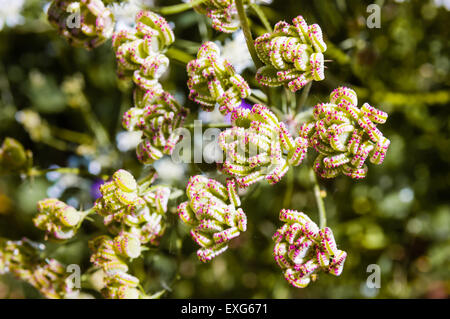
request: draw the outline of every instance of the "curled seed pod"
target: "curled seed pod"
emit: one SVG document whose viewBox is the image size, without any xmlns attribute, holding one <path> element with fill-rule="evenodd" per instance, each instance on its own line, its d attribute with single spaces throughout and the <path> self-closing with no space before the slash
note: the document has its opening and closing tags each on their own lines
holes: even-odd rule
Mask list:
<svg viewBox="0 0 450 319">
<path fill-rule="evenodd" d="M 146 297 L 137 287 L 139 283 L 139 279 L 125 272 L 119 272 L 105 277 L 105 287 L 101 291 L 105 298 L 112 299 L 142 299 Z"/>
<path fill-rule="evenodd" d="M 321 28 L 316 24 L 308 26 L 301 15 L 293 19 L 293 26 L 283 21 L 277 23 L 273 32 L 264 34 L 255 40 L 255 45 L 256 51 L 260 59 L 264 62 L 265 66 L 261 67 L 257 72 L 256 78 L 260 84 L 267 86 L 278 86 L 285 85 L 293 92 L 298 91 L 308 83 L 312 81 L 320 81 L 324 79 L 324 58 L 323 53 L 328 48 L 323 40 Z"/>
<path fill-rule="evenodd" d="M 89 241 L 89 249 L 94 252 L 91 256 L 90 261 L 96 266 L 103 269 L 106 274 L 112 274 L 120 272 L 128 272 L 128 266 L 125 260 L 126 256 L 122 255 L 115 249 L 114 240 L 108 236 L 104 235 L 95 238 Z"/>
<path fill-rule="evenodd" d="M 232 111 L 241 104 L 242 99 L 248 97 L 251 91 L 249 85 L 240 75 L 236 73 L 232 65 L 226 60 L 220 57 L 220 49 L 214 42 L 206 42 L 201 47 L 197 55 L 197 59 L 190 61 L 187 66 L 188 80 L 188 85 L 190 92 L 189 98 L 198 103 L 207 111 L 212 111 L 217 102 L 219 105 L 219 109 L 222 114 L 226 114 Z"/>
<path fill-rule="evenodd" d="M 272 236 L 275 243 L 273 254 L 276 262 L 284 272 L 285 279 L 293 286 L 299 288 L 305 288 L 311 281 L 315 281 L 320 271 L 330 273 L 336 276 L 340 275 L 343 269 L 346 257 L 346 252 L 337 249 L 334 237 L 330 228 L 319 229 L 318 227 L 306 214 L 292 210 L 282 209 L 280 213 L 280 220 L 286 223 Z"/>
<path fill-rule="evenodd" d="M 241 208 L 237 208 L 235 204 L 240 202 L 237 192 L 235 183 L 231 178 L 227 182 L 227 187 L 216 181 L 200 175 L 197 175 L 190 178 L 186 190 L 189 200 L 177 206 L 180 219 L 192 228 L 190 233 L 195 242 L 201 247 L 197 252 L 198 258 L 203 262 L 207 262 L 227 250 L 229 241 L 234 238 L 238 237 L 240 233 L 246 231 L 247 223 L 247 219 L 245 214 Z"/>
<path fill-rule="evenodd" d="M 68 283 L 68 274 L 64 266 L 54 259 L 41 259 L 40 254 L 40 245 L 36 245 L 28 240 L 24 239 L 19 241 L 11 241 L 0 237 L 0 275 L 9 272 L 18 278 L 27 282 L 36 288 L 41 294 L 47 298 L 58 299 L 64 298 L 73 293 L 71 286 Z"/>
<path fill-rule="evenodd" d="M 123 232 L 114 238 L 114 243 L 115 249 L 120 255 L 128 257 L 133 259 L 138 257 L 141 253 L 141 245 L 140 241 L 138 237 L 132 234 Z"/>
<path fill-rule="evenodd" d="M 226 33 L 230 33 L 234 32 L 238 30 L 240 25 L 238 14 L 235 2 L 235 0 L 207 0 L 196 6 L 194 6 L 194 10 L 201 14 L 203 14 L 212 19 L 212 26 L 215 30 Z M 244 0 L 244 5 L 246 6 L 251 2 L 248 0 Z"/>
<path fill-rule="evenodd" d="M 37 207 L 38 213 L 33 220 L 36 227 L 45 231 L 45 235 L 46 239 L 51 238 L 57 240 L 66 240 L 72 238 L 76 233 L 86 215 L 82 212 L 78 211 L 73 207 L 57 199 L 52 198 L 39 201 Z"/>
<path fill-rule="evenodd" d="M 157 246 L 159 238 L 163 235 L 165 228 L 163 218 L 167 210 L 167 204 L 170 194 L 170 188 L 157 185 L 151 186 L 152 180 L 149 181 L 144 185 L 139 186 L 134 178 L 128 171 L 121 169 L 114 173 L 111 181 L 107 182 L 100 186 L 100 191 L 102 195 L 95 203 L 94 208 L 97 213 L 104 217 L 104 222 L 112 234 L 127 233 L 137 237 L 142 244 L 150 243 Z"/>
<path fill-rule="evenodd" d="M 146 295 L 137 289 L 139 283 L 139 279 L 128 273 L 128 266 L 125 259 L 133 259 L 141 256 L 141 245 L 138 237 L 132 234 L 124 232 L 112 239 L 108 236 L 100 236 L 95 238 L 89 242 L 89 246 L 93 253 L 90 260 L 94 265 L 102 269 L 104 273 L 104 282 L 105 286 L 102 290 L 103 295 L 107 298 L 116 299 L 135 299 L 146 298 Z"/>
<path fill-rule="evenodd" d="M 240 187 L 246 187 L 260 180 L 265 179 L 271 184 L 278 183 L 290 167 L 288 166 L 296 166 L 300 164 L 305 157 L 308 144 L 304 137 L 300 137 L 293 139 L 284 123 L 278 121 L 277 117 L 265 106 L 256 103 L 251 110 L 245 109 L 236 109 L 231 116 L 233 127 L 222 132 L 219 137 L 219 144 L 226 154 L 226 158 L 222 168 L 224 172 L 234 177 Z"/>
<path fill-rule="evenodd" d="M 167 21 L 162 17 L 152 12 L 142 10 L 136 16 L 136 28 L 132 31 L 121 31 L 113 35 L 113 47 L 115 51 L 118 65 L 118 72 L 120 77 L 132 78 L 138 87 L 145 91 L 150 90 L 158 93 L 162 93 L 162 88 L 158 81 L 161 76 L 167 69 L 169 65 L 169 60 L 166 56 L 162 54 L 174 41 L 174 35 Z"/>
<path fill-rule="evenodd" d="M 13 138 L 8 137 L 4 139 L 4 140 L 0 148 L 0 172 L 25 172 L 32 167 L 32 152 L 29 150 L 25 150 L 22 144 Z"/>
<path fill-rule="evenodd" d="M 309 143 L 319 154 L 314 163 L 314 168 L 317 174 L 324 178 L 332 178 L 342 174 L 358 179 L 365 177 L 368 169 L 365 163 L 366 159 L 377 165 L 383 163 L 390 142 L 379 130 L 375 125 L 385 123 L 388 115 L 366 103 L 361 108 L 357 107 L 358 103 L 356 93 L 351 89 L 344 87 L 339 87 L 330 94 L 330 103 L 322 103 L 315 106 L 313 112 L 315 122 L 305 123 L 300 128 L 300 135 L 308 139 Z"/>
<path fill-rule="evenodd" d="M 145 164 L 150 164 L 159 159 L 165 154 L 170 155 L 176 145 L 180 140 L 180 136 L 177 131 L 183 124 L 189 110 L 183 108 L 168 92 L 164 92 L 160 95 L 156 95 L 149 93 L 143 95 L 139 93 L 135 94 L 138 106 L 130 109 L 124 114 L 122 123 L 125 128 L 130 131 L 143 131 L 143 140 L 138 146 L 136 151 L 139 161 Z"/>
<path fill-rule="evenodd" d="M 94 48 L 105 42 L 112 34 L 114 26 L 114 17 L 111 11 L 105 6 L 101 0 L 53 0 L 47 12 L 49 22 L 58 29 L 59 33 L 67 39 L 72 46 L 83 47 L 90 49 Z"/>
</svg>

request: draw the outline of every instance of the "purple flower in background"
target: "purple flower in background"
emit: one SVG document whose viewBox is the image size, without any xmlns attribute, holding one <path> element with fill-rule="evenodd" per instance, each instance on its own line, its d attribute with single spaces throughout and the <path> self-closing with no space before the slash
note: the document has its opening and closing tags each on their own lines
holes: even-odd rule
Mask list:
<svg viewBox="0 0 450 319">
<path fill-rule="evenodd" d="M 90 193 L 93 198 L 96 199 L 100 198 L 102 195 L 100 191 L 100 186 L 105 183 L 105 181 L 101 179 L 96 179 L 92 184 L 91 186 Z"/>
<path fill-rule="evenodd" d="M 244 99 L 243 100 L 242 98 L 241 103 L 238 108 L 242 108 L 251 110 L 253 106 L 253 105 L 249 103 Z M 225 123 L 231 124 L 231 113 L 228 113 L 225 117 Z"/>
</svg>

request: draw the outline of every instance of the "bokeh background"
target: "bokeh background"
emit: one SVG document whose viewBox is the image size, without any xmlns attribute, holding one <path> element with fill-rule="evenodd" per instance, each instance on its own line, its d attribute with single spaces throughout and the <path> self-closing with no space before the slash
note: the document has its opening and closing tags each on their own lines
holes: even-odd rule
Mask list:
<svg viewBox="0 0 450 319">
<path fill-rule="evenodd" d="M 245 194 L 243 206 L 249 220 L 248 231 L 233 242 L 232 248 L 209 264 L 200 264 L 195 255 L 196 247 L 174 212 L 183 196 L 173 201 L 168 216 L 169 227 L 159 249 L 152 250 L 131 266 L 148 291 L 169 290 L 165 297 L 174 298 L 202 297 L 273 298 L 448 298 L 450 291 L 450 212 L 449 193 L 450 179 L 449 100 L 449 0 L 362 1 L 356 0 L 275 0 L 263 9 L 272 25 L 281 20 L 289 21 L 301 13 L 309 23 L 319 23 L 328 42 L 326 79 L 313 85 L 306 106 L 326 100 L 330 91 L 340 85 L 350 86 L 357 91 L 360 102 L 367 102 L 389 113 L 388 122 L 379 128 L 392 142 L 385 161 L 381 166 L 370 165 L 367 178 L 357 181 L 342 177 L 320 183 L 327 194 L 325 201 L 329 225 L 334 230 L 339 248 L 349 252 L 343 274 L 339 277 L 322 275 L 305 289 L 293 289 L 284 279 L 272 256 L 272 235 L 279 225 L 278 214 L 282 207 L 303 211 L 318 223 L 318 216 L 308 169 L 313 157 L 309 155 L 308 162 L 294 169 L 276 186 L 258 185 Z M 32 177 L 9 174 L 0 176 L 0 236 L 15 239 L 24 237 L 43 242 L 43 235 L 32 223 L 37 201 L 46 197 L 57 197 L 78 208 L 89 208 L 97 195 L 96 190 L 104 177 L 121 168 L 126 168 L 138 176 L 145 174 L 132 149 L 136 136 L 124 133 L 120 123 L 122 113 L 132 105 L 131 87 L 117 80 L 114 54 L 110 42 L 92 51 L 70 47 L 45 20 L 46 1 L 32 0 L 0 1 L 0 144 L 7 135 L 15 138 L 33 152 L 34 167 L 42 170 L 58 166 L 79 168 L 80 174 L 38 174 Z M 228 49 L 230 57 L 254 88 L 254 72 L 246 54 L 242 37 L 223 35 L 212 30 L 208 19 L 192 11 L 166 17 L 173 24 L 177 40 L 174 47 L 194 56 L 201 42 L 208 40 L 219 41 Z M 77 263 L 86 271 L 90 268 L 87 241 L 102 230 L 96 221 L 84 225 L 77 237 L 63 245 L 48 242 L 46 253 L 66 264 Z M 216 177 L 215 165 L 174 165 L 169 158 L 155 163 L 162 182 L 184 189 L 188 176 L 204 172 Z M 214 115 L 198 112 L 198 107 L 187 99 L 185 64 L 173 61 L 170 70 L 163 80 L 163 86 L 192 110 L 192 118 L 199 116 L 206 121 L 215 121 Z M 0 276 L 0 298 L 41 298 L 34 288 L 7 275 Z M 371 263 L 381 266 L 381 289 L 370 289 L 366 286 L 367 268 Z M 367 6 L 373 2 L 381 7 L 381 27 L 371 29 L 366 26 Z M 250 13 L 253 35 L 264 34 L 264 28 L 255 15 Z M 146 1 L 151 5 L 171 5 L 178 1 Z M 93 289 L 85 289 L 91 296 L 100 296 Z"/>
</svg>

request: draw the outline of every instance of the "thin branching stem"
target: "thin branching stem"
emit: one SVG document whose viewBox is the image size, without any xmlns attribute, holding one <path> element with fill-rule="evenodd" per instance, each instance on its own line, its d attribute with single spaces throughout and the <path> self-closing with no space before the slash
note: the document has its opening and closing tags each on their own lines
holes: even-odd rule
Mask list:
<svg viewBox="0 0 450 319">
<path fill-rule="evenodd" d="M 297 104 L 297 112 L 299 112 L 304 105 L 307 99 L 312 85 L 312 81 L 311 81 L 304 87 L 301 95 L 299 100 Z"/>
<path fill-rule="evenodd" d="M 262 66 L 262 63 L 258 57 L 256 51 L 253 38 L 251 32 L 245 10 L 242 0 L 236 0 L 236 5 L 239 17 L 240 22 L 246 41 L 250 54 L 255 65 L 258 68 Z"/>
<path fill-rule="evenodd" d="M 327 221 L 325 207 L 322 195 L 318 181 L 316 174 L 313 169 L 310 169 L 310 176 L 313 183 L 313 189 L 316 202 L 316 203 L 318 207 L 320 226 L 321 229 L 325 227 L 326 227 L 326 219 Z"/>
<path fill-rule="evenodd" d="M 153 9 L 159 13 L 165 15 L 169 15 L 181 13 L 201 4 L 207 0 L 194 0 L 186 3 L 183 3 L 175 5 L 158 8 Z"/>
</svg>

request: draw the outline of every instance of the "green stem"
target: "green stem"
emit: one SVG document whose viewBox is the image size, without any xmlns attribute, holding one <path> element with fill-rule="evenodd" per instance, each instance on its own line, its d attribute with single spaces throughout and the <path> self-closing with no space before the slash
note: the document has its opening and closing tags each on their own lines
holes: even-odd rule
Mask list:
<svg viewBox="0 0 450 319">
<path fill-rule="evenodd" d="M 290 206 L 293 192 L 294 188 L 294 175 L 293 168 L 291 168 L 287 173 L 287 186 L 283 202 L 283 207 L 287 208 Z"/>
<path fill-rule="evenodd" d="M 321 229 L 325 227 L 326 227 L 326 212 L 324 203 L 317 177 L 313 169 L 311 169 L 310 172 L 310 176 L 314 186 L 313 187 L 314 194 L 317 206 L 318 206 L 319 217 L 320 223 L 320 227 Z"/>
<path fill-rule="evenodd" d="M 303 89 L 303 91 L 299 100 L 297 104 L 297 112 L 299 112 L 305 103 L 307 99 L 312 85 L 312 81 L 311 80 Z"/>
<path fill-rule="evenodd" d="M 166 51 L 166 55 L 171 59 L 175 60 L 183 64 L 186 64 L 195 59 L 195 57 L 183 51 L 172 47 Z"/>
<path fill-rule="evenodd" d="M 92 139 L 89 135 L 82 133 L 50 125 L 49 126 L 52 131 L 53 131 L 54 135 L 55 135 L 66 141 L 73 142 L 81 145 L 86 144 L 90 144 L 92 143 Z"/>
<path fill-rule="evenodd" d="M 258 57 L 257 54 L 249 25 L 244 6 L 242 0 L 236 0 L 236 5 L 239 17 L 240 22 L 246 41 L 249 51 L 256 68 L 260 68 L 262 65 L 262 63 Z"/>
<path fill-rule="evenodd" d="M 89 102 L 86 102 L 79 105 L 80 110 L 85 121 L 90 129 L 94 134 L 97 141 L 101 146 L 110 146 L 111 144 L 108 134 L 106 130 L 98 119 L 96 115 L 93 111 Z"/>
<path fill-rule="evenodd" d="M 158 8 L 154 8 L 153 10 L 163 15 L 170 15 L 180 13 L 190 9 L 201 4 L 207 0 L 192 0 L 192 1 L 185 3 L 169 6 Z"/>
<path fill-rule="evenodd" d="M 273 30 L 266 16 L 260 6 L 254 3 L 251 3 L 250 5 L 251 7 L 258 16 L 264 26 L 268 32 L 272 32 Z"/>
</svg>

